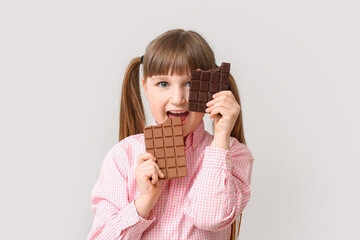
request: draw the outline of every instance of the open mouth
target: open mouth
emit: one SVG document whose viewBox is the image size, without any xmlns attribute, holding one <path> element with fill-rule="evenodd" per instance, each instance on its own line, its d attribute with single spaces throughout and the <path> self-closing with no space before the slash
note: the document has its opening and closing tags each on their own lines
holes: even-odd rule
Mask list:
<svg viewBox="0 0 360 240">
<path fill-rule="evenodd" d="M 189 112 L 188 111 L 184 111 L 175 110 L 171 111 L 167 111 L 166 114 L 168 118 L 172 118 L 179 117 L 181 118 L 181 122 L 183 126 L 184 125 L 189 115 Z"/>
</svg>

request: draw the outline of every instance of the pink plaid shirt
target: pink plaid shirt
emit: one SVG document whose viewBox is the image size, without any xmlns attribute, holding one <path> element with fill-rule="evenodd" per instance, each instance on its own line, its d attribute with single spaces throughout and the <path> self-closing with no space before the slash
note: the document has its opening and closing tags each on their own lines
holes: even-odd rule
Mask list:
<svg viewBox="0 0 360 240">
<path fill-rule="evenodd" d="M 230 233 L 231 225 L 244 209 L 250 199 L 250 186 L 252 166 L 254 159 L 249 149 L 235 138 L 231 137 L 230 150 L 209 147 L 213 139 L 213 135 L 209 134 L 204 128 L 203 120 L 191 134 L 186 138 L 185 149 L 188 175 L 184 178 L 164 180 L 158 202 L 151 211 L 149 217 L 145 219 L 138 215 L 133 201 L 140 195 L 136 185 L 135 172 L 139 155 L 145 152 L 144 135 L 140 134 L 130 136 L 115 144 L 107 154 L 101 168 L 99 178 L 92 191 L 92 206 L 95 216 L 92 227 L 87 239 L 104 239 L 108 240 L 119 239 L 152 239 L 156 240 L 167 239 L 230 239 Z"/>
</svg>

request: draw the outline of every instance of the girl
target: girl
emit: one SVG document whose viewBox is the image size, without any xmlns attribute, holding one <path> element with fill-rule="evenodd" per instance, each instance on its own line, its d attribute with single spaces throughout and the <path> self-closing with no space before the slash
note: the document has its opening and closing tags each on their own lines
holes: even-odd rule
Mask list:
<svg viewBox="0 0 360 240">
<path fill-rule="evenodd" d="M 121 105 L 119 142 L 113 146 L 104 159 L 98 180 L 92 192 L 92 209 L 96 215 L 87 239 L 235 239 L 235 220 L 242 212 L 250 198 L 250 180 L 253 161 L 253 157 L 245 142 L 239 94 L 234 79 L 230 75 L 230 90 L 218 92 L 207 104 L 207 112 L 214 121 L 214 135 L 210 135 L 204 128 L 203 117 L 205 113 L 191 112 L 187 111 L 191 70 L 199 68 L 204 70 L 216 68 L 214 54 L 207 42 L 196 32 L 178 29 L 168 31 L 154 39 L 147 47 L 144 56 L 133 59 L 127 68 L 123 82 Z M 156 125 L 172 117 L 181 117 L 187 166 L 187 177 L 167 180 L 159 168 L 153 155 L 145 152 L 145 148 L 143 130 L 145 126 L 145 116 L 140 91 L 139 69 L 143 63 L 143 73 L 142 86 Z"/>
</svg>

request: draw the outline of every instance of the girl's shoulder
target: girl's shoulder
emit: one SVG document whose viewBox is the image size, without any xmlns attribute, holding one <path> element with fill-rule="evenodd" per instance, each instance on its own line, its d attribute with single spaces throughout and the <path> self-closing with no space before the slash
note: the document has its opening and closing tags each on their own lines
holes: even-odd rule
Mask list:
<svg viewBox="0 0 360 240">
<path fill-rule="evenodd" d="M 113 146 L 114 150 L 116 150 L 123 154 L 128 155 L 130 152 L 135 150 L 140 151 L 145 147 L 144 142 L 144 134 L 142 133 L 138 134 L 137 134 L 129 136 L 123 139 L 117 143 Z"/>
<path fill-rule="evenodd" d="M 104 161 L 104 165 L 110 165 L 115 164 L 118 169 L 124 173 L 133 167 L 133 165 L 137 163 L 137 159 L 139 154 L 143 153 L 145 151 L 144 138 L 143 132 L 142 134 L 138 134 L 129 136 L 118 142 L 111 147 L 106 156 Z"/>
<path fill-rule="evenodd" d="M 131 135 L 123 139 L 117 143 L 120 146 L 126 146 L 133 144 L 144 144 L 144 134 L 142 133 L 137 134 Z"/>
</svg>

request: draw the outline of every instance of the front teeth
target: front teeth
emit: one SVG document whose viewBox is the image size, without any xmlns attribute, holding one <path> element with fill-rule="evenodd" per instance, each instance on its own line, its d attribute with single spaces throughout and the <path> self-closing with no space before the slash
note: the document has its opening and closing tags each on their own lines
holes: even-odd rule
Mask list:
<svg viewBox="0 0 360 240">
<path fill-rule="evenodd" d="M 168 111 L 171 113 L 175 114 L 179 114 L 187 112 L 188 111 Z"/>
</svg>

